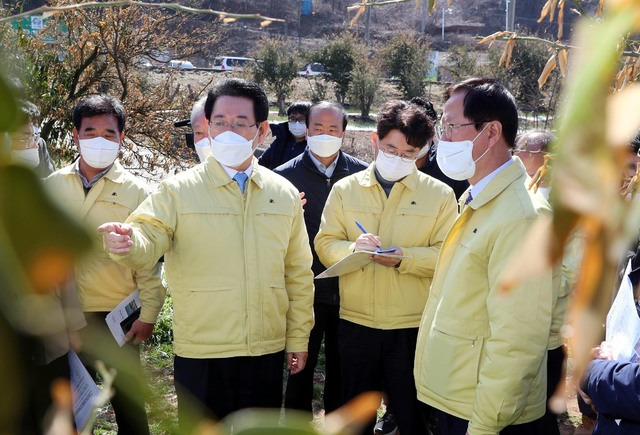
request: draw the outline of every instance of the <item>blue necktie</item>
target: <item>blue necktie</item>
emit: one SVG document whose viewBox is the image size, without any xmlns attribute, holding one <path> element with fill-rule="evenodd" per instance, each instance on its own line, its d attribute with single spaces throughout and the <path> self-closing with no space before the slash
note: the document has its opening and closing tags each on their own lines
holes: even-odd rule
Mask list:
<svg viewBox="0 0 640 435">
<path fill-rule="evenodd" d="M 471 192 L 470 191 L 466 199 L 465 200 L 464 204 L 465 206 L 469 204 L 473 199 Z"/>
<path fill-rule="evenodd" d="M 248 175 L 243 172 L 239 172 L 234 175 L 233 179 L 238 185 L 242 193 L 244 194 L 247 178 L 248 180 Z"/>
</svg>

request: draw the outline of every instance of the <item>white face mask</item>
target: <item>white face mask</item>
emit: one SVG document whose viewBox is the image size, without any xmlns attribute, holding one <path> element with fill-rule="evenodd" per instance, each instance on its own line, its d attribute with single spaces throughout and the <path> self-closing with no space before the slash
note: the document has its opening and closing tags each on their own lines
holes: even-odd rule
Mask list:
<svg viewBox="0 0 640 435">
<path fill-rule="evenodd" d="M 228 130 L 211 139 L 211 153 L 216 160 L 223 165 L 233 168 L 238 166 L 245 162 L 253 153 L 253 142 L 258 135 L 259 129 L 253 139 L 248 140 L 233 131 Z"/>
<path fill-rule="evenodd" d="M 288 126 L 289 130 L 294 137 L 299 138 L 304 137 L 304 136 L 306 132 L 306 124 L 302 122 L 297 121 L 295 122 L 288 122 Z"/>
<path fill-rule="evenodd" d="M 98 169 L 104 169 L 111 165 L 115 160 L 117 158 L 120 145 L 118 142 L 113 142 L 101 137 L 98 137 L 90 139 L 79 139 L 80 153 L 83 159 L 90 167 Z"/>
<path fill-rule="evenodd" d="M 211 145 L 209 137 L 205 137 L 199 141 L 194 144 L 195 152 L 196 150 L 200 162 L 204 162 L 212 153 L 211 149 Z"/>
<path fill-rule="evenodd" d="M 339 151 L 341 147 L 342 143 L 342 138 L 324 134 L 321 135 L 313 136 L 307 136 L 307 143 L 311 151 L 315 154 L 320 157 L 329 157 L 333 155 Z"/>
<path fill-rule="evenodd" d="M 487 124 L 478 134 L 473 140 L 458 141 L 452 142 L 439 140 L 436 159 L 439 167 L 446 176 L 454 180 L 460 181 L 469 179 L 474 176 L 476 168 L 476 162 L 483 158 L 489 150 L 489 148 L 477 159 L 474 162 L 472 154 L 474 142 L 489 124 Z"/>
<path fill-rule="evenodd" d="M 376 161 L 376 168 L 384 180 L 395 182 L 409 175 L 415 168 L 415 160 L 408 162 L 403 161 L 399 156 L 388 157 L 380 150 L 378 150 Z"/>
<path fill-rule="evenodd" d="M 14 163 L 23 165 L 28 167 L 33 168 L 37 167 L 40 163 L 39 152 L 38 148 L 28 148 L 30 149 L 16 150 L 12 150 L 12 160 Z"/>
<path fill-rule="evenodd" d="M 418 160 L 422 158 L 428 154 L 430 149 L 433 142 L 431 142 L 427 144 L 422 148 L 421 148 L 417 156 L 416 160 Z"/>
</svg>

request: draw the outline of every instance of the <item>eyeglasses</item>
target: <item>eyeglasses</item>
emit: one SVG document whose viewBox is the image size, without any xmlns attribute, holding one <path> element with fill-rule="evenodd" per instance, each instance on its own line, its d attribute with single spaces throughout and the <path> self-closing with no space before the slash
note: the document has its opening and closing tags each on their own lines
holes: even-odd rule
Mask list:
<svg viewBox="0 0 640 435">
<path fill-rule="evenodd" d="M 248 124 L 248 122 L 244 122 L 240 121 L 240 122 L 229 123 L 225 121 L 215 121 L 211 123 L 211 128 L 215 130 L 224 130 L 228 128 L 234 131 L 245 131 L 250 128 L 258 125 L 258 123 Z"/>
<path fill-rule="evenodd" d="M 444 136 L 447 137 L 451 137 L 454 129 L 470 125 L 474 125 L 478 126 L 485 123 L 490 121 L 483 121 L 464 123 L 458 124 L 444 123 L 441 119 L 436 126 L 437 139 L 439 139 Z"/>
<path fill-rule="evenodd" d="M 415 162 L 416 160 L 416 156 L 410 157 L 412 156 L 402 155 L 398 156 L 397 150 L 393 149 L 385 150 L 381 148 L 378 149 L 387 157 L 390 158 L 399 157 L 403 162 L 408 163 Z"/>
<path fill-rule="evenodd" d="M 295 117 L 297 116 L 290 116 L 292 117 L 288 117 L 288 122 L 296 123 L 295 122 L 305 123 L 305 117 L 303 116 Z"/>
<path fill-rule="evenodd" d="M 512 155 L 516 155 L 520 153 L 526 153 L 532 155 L 546 155 L 550 154 L 549 152 L 541 150 L 534 151 L 522 150 L 513 150 L 512 153 Z"/>
<path fill-rule="evenodd" d="M 24 149 L 37 148 L 37 141 L 39 137 L 40 136 L 36 134 L 32 134 L 32 135 L 20 137 L 12 137 L 12 140 L 17 143 L 21 144 Z"/>
</svg>

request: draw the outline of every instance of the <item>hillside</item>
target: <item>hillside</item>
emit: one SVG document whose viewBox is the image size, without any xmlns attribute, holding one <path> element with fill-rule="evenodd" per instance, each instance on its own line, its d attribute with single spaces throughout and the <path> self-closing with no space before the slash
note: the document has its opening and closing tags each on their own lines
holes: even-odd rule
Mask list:
<svg viewBox="0 0 640 435">
<path fill-rule="evenodd" d="M 229 25 L 230 41 L 226 48 L 237 54 L 247 54 L 256 40 L 265 35 L 277 34 L 295 39 L 298 47 L 305 49 L 314 48 L 323 38 L 349 29 L 349 22 L 356 12 L 347 12 L 346 8 L 359 0 L 313 0 L 313 13 L 307 16 L 299 15 L 295 4 L 300 5 L 302 0 L 205 0 L 203 6 L 229 12 L 259 12 L 270 17 L 286 19 L 285 23 L 274 22 L 269 27 L 261 28 L 258 22 L 244 20 Z M 505 0 L 451 0 L 449 5 L 444 1 L 440 1 L 431 16 L 426 16 L 424 33 L 435 49 L 444 50 L 450 45 L 471 42 L 475 36 L 490 34 L 505 28 Z M 419 32 L 421 28 L 421 9 L 415 0 L 399 4 L 372 8 L 370 38 L 374 45 L 385 41 L 400 29 Z M 555 39 L 557 30 L 557 23 L 537 22 L 544 0 L 511 0 L 511 4 L 516 3 L 515 22 L 516 31 L 530 33 Z M 569 1 L 565 9 L 565 39 L 571 35 L 571 24 L 577 15 L 570 11 Z M 365 15 L 363 14 L 351 30 L 361 37 L 365 31 Z M 583 1 L 587 11 L 596 6 L 597 0 Z M 444 26 L 444 41 L 441 33 Z M 443 21 L 443 7 L 445 11 Z"/>
</svg>

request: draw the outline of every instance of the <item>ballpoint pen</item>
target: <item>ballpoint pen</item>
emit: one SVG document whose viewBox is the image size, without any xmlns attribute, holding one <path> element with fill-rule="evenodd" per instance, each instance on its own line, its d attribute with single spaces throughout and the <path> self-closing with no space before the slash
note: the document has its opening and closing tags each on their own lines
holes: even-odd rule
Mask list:
<svg viewBox="0 0 640 435">
<path fill-rule="evenodd" d="M 374 252 L 377 253 L 386 253 L 395 252 L 395 248 L 387 249 L 383 249 L 379 246 L 377 246 L 378 249 Z M 367 234 L 367 232 L 363 226 L 357 221 L 355 221 L 356 226 L 365 234 Z"/>
</svg>

